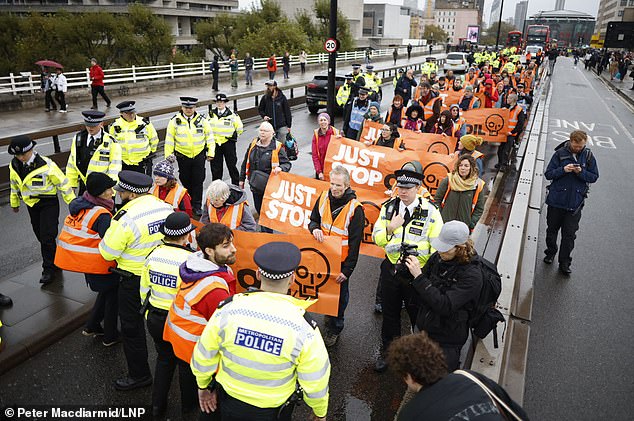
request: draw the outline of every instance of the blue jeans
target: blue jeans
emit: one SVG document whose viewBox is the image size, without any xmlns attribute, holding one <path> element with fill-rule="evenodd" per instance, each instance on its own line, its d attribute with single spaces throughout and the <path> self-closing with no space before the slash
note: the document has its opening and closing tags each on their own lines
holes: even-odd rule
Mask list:
<svg viewBox="0 0 634 421">
<path fill-rule="evenodd" d="M 338 317 L 326 316 L 326 327 L 331 333 L 336 334 L 340 334 L 344 327 L 344 313 L 349 301 L 349 281 L 347 280 L 340 284 L 340 291 L 338 309 Z"/>
</svg>

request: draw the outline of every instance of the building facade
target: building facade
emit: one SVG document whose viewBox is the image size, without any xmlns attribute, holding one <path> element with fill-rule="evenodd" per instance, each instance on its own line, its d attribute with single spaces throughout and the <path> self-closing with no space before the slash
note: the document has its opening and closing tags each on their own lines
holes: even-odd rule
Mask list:
<svg viewBox="0 0 634 421">
<path fill-rule="evenodd" d="M 401 45 L 403 39 L 410 38 L 411 16 L 411 10 L 403 6 L 380 3 L 369 3 L 367 2 L 363 4 L 363 27 L 362 32 L 364 38 L 369 38 L 370 45 L 377 48 L 392 45 Z"/>
<path fill-rule="evenodd" d="M 600 39 L 605 39 L 605 34 L 606 34 L 608 22 L 619 21 L 632 21 L 632 18 L 628 17 L 632 12 L 625 9 L 634 8 L 634 0 L 601 0 L 599 6 L 596 22 L 595 33 L 600 35 Z"/>
<path fill-rule="evenodd" d="M 524 24 L 526 19 L 528 7 L 528 0 L 518 1 L 515 8 L 514 24 L 517 29 L 523 33 L 525 32 Z"/>
<path fill-rule="evenodd" d="M 549 26 L 551 39 L 557 39 L 559 47 L 574 47 L 589 44 L 595 27 L 595 18 L 587 13 L 568 10 L 556 10 L 554 11 L 542 11 L 532 16 L 525 22 L 525 26 L 534 25 L 545 25 Z"/>
<path fill-rule="evenodd" d="M 177 46 L 189 47 L 197 43 L 195 36 L 195 24 L 200 20 L 213 17 L 223 13 L 238 13 L 239 0 L 144 0 L 140 3 L 147 7 L 155 14 L 164 18 L 171 28 Z M 116 14 L 127 13 L 128 4 L 134 3 L 134 1 L 120 0 L 72 0 L 68 1 L 50 0 L 1 0 L 0 5 L 0 11 L 18 13 L 38 12 L 43 13 L 53 13 L 63 10 L 72 13 L 80 13 L 100 11 Z"/>
<path fill-rule="evenodd" d="M 468 26 L 478 25 L 478 9 L 457 8 L 443 9 L 436 8 L 435 13 L 435 24 L 443 29 L 448 34 L 448 43 L 454 45 L 458 45 L 461 39 L 466 38 Z"/>
<path fill-rule="evenodd" d="M 498 22 L 499 19 L 502 6 L 502 1 L 500 0 L 493 0 L 493 2 L 491 8 L 491 13 L 489 17 L 489 27 Z"/>
</svg>

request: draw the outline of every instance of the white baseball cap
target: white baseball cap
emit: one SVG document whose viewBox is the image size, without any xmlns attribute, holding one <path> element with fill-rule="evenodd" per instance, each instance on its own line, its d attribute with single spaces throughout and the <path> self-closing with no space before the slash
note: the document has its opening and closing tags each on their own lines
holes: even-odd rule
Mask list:
<svg viewBox="0 0 634 421">
<path fill-rule="evenodd" d="M 468 226 L 463 222 L 455 220 L 454 221 L 450 221 L 444 224 L 438 237 L 431 239 L 431 244 L 433 248 L 440 252 L 446 252 L 452 249 L 454 247 L 466 243 L 469 238 L 469 234 L 470 234 Z"/>
</svg>

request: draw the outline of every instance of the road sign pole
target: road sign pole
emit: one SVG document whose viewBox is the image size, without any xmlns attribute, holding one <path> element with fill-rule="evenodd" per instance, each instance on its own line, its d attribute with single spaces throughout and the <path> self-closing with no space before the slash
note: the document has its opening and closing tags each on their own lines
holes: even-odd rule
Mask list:
<svg viewBox="0 0 634 421">
<path fill-rule="evenodd" d="M 329 52 L 328 71 L 327 105 L 327 111 L 330 116 L 333 127 L 335 123 L 335 100 L 336 94 L 335 90 L 336 86 L 335 82 L 336 78 L 336 63 L 337 51 Z M 329 37 L 336 40 L 337 38 L 337 0 L 330 0 L 330 14 Z"/>
</svg>

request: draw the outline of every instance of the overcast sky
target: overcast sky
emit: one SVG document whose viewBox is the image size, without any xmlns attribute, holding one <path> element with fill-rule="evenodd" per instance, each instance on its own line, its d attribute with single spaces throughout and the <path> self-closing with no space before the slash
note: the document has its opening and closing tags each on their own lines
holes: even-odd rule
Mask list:
<svg viewBox="0 0 634 421">
<path fill-rule="evenodd" d="M 566 0 L 566 9 L 585 12 L 596 17 L 600 0 Z M 544 10 L 553 10 L 555 5 L 556 0 L 529 0 L 527 18 L 539 11 Z M 515 11 L 515 5 L 521 0 L 504 0 L 503 18 L 514 17 Z M 485 0 L 484 21 L 488 24 L 492 4 L 493 0 Z M 240 8 L 247 8 L 252 4 L 259 4 L 259 0 L 239 0 Z M 385 0 L 386 3 L 403 5 L 403 0 Z M 419 0 L 419 5 L 421 8 L 424 0 Z"/>
</svg>

